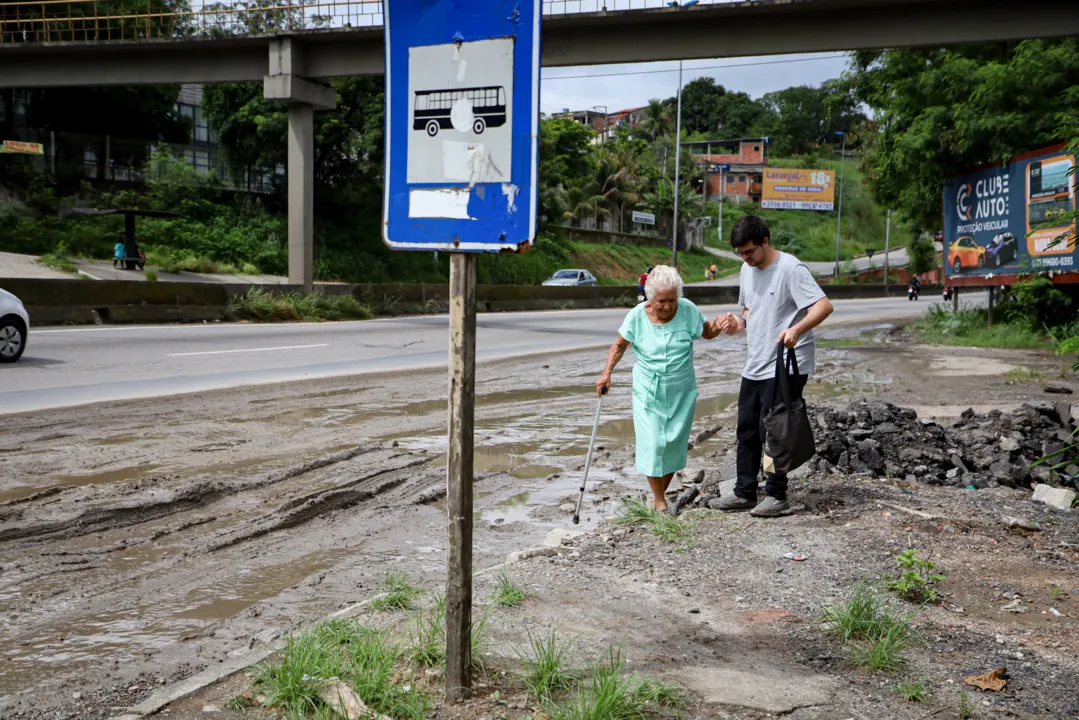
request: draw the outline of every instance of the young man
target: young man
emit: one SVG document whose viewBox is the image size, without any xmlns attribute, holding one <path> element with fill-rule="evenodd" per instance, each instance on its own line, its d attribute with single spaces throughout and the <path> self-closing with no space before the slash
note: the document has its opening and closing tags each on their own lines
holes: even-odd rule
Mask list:
<svg viewBox="0 0 1079 720">
<path fill-rule="evenodd" d="M 799 398 L 814 367 L 815 342 L 812 331 L 832 313 L 833 307 L 805 265 L 793 256 L 774 249 L 770 244 L 770 229 L 761 218 L 751 215 L 741 218 L 732 230 L 730 242 L 746 263 L 741 267 L 739 304 L 744 310 L 740 317 L 729 313 L 725 318 L 727 333 L 746 332 L 748 349 L 739 395 L 737 429 L 737 481 L 734 495 L 726 495 L 711 501 L 710 508 L 729 511 L 750 510 L 753 515 L 768 517 L 786 514 L 790 508 L 787 498 L 787 479 L 785 475 L 766 473 L 766 498 L 757 504 L 758 480 L 765 434 L 763 418 L 773 405 L 776 357 L 779 343 L 795 349 L 799 375 L 792 378 L 792 399 Z"/>
</svg>

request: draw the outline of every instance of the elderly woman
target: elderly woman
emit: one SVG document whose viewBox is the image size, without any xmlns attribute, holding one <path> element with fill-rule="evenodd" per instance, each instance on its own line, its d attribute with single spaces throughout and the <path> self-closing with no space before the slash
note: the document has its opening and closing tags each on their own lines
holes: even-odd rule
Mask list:
<svg viewBox="0 0 1079 720">
<path fill-rule="evenodd" d="M 682 279 L 674 268 L 660 265 L 654 268 L 648 277 L 645 287 L 646 302 L 638 305 L 628 313 L 619 330 L 619 335 L 609 350 L 606 367 L 596 383 L 597 394 L 611 386 L 611 373 L 631 344 L 637 359 L 633 369 L 633 414 L 636 444 L 636 468 L 648 478 L 653 495 L 653 506 L 659 510 L 667 510 L 665 494 L 674 473 L 685 468 L 696 399 L 698 395 L 693 360 L 693 342 L 698 338 L 713 339 L 725 331 L 725 320 L 707 321 L 702 312 L 689 300 L 682 298 Z"/>
</svg>

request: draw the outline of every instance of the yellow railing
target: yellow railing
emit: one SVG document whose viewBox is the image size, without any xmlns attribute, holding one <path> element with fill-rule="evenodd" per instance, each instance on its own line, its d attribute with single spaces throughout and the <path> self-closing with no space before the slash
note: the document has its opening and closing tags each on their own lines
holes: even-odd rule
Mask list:
<svg viewBox="0 0 1079 720">
<path fill-rule="evenodd" d="M 19 0 L 0 3 L 0 43 L 83 42 L 274 34 L 316 30 L 382 26 L 382 0 L 227 0 L 212 2 L 205 0 Z M 670 0 L 542 0 L 544 16 L 665 8 Z M 702 0 L 700 4 L 740 3 L 745 0 Z"/>
</svg>

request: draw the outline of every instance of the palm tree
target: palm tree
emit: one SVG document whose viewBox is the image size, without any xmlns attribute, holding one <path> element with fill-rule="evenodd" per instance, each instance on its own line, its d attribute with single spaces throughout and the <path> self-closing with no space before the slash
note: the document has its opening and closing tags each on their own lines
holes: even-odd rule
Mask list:
<svg viewBox="0 0 1079 720">
<path fill-rule="evenodd" d="M 651 99 L 648 103 L 641 126 L 653 141 L 669 135 L 673 132 L 673 122 L 669 110 L 664 106 L 664 101 L 657 99 Z"/>
</svg>

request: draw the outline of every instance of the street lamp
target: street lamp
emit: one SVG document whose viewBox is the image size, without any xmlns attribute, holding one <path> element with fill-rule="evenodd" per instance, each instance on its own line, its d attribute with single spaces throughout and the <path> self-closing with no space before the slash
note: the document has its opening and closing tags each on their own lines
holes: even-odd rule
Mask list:
<svg viewBox="0 0 1079 720">
<path fill-rule="evenodd" d="M 672 265 L 677 271 L 678 249 L 679 204 L 680 160 L 680 143 L 682 95 L 682 72 L 683 62 L 679 61 L 679 75 L 677 99 L 676 146 L 674 189 L 674 223 L 672 248 L 673 252 L 672 259 Z"/>
<path fill-rule="evenodd" d="M 722 247 L 723 233 L 723 206 L 725 195 L 725 177 L 727 172 L 730 168 L 730 164 L 718 164 L 718 168 L 720 172 L 720 192 L 718 216 L 718 239 Z"/>
<path fill-rule="evenodd" d="M 845 153 L 846 133 L 838 130 L 835 134 L 842 137 L 841 164 L 841 174 L 839 188 L 839 195 L 837 219 L 837 232 L 834 277 L 838 282 L 839 274 L 840 246 L 841 234 L 841 223 L 843 192 L 845 159 Z"/>
</svg>

